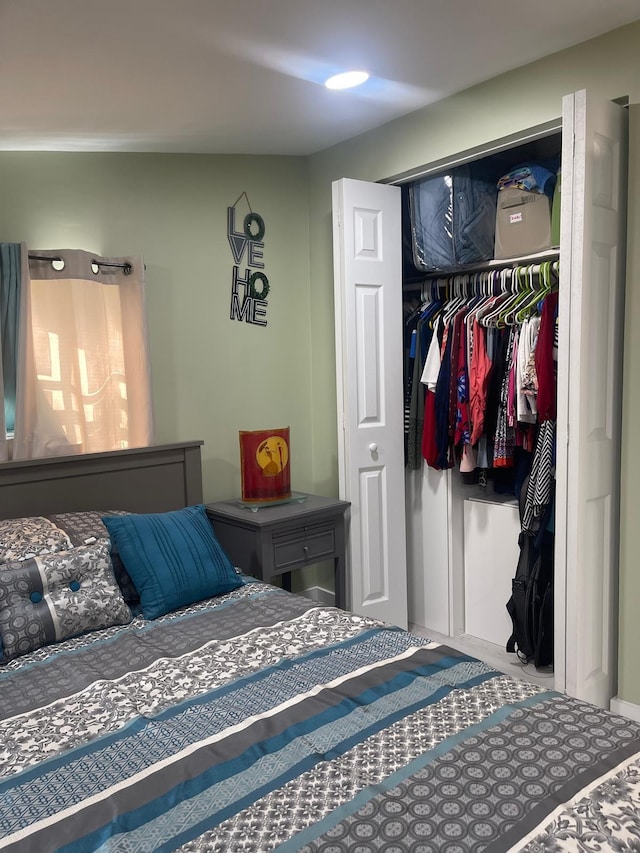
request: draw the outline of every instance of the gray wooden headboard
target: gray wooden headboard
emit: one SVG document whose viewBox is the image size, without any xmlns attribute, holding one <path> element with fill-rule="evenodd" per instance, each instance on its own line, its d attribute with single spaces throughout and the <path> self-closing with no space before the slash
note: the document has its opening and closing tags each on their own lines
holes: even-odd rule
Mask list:
<svg viewBox="0 0 640 853">
<path fill-rule="evenodd" d="M 202 502 L 201 441 L 188 442 L 66 457 L 55 457 L 23 461 L 0 463 L 0 519 L 76 511 L 119 509 L 135 512 L 162 512 Z"/>
</svg>

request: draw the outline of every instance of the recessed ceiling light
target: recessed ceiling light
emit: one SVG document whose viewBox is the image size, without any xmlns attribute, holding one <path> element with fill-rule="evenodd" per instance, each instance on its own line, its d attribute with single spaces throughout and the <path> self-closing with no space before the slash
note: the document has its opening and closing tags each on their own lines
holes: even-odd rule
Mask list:
<svg viewBox="0 0 640 853">
<path fill-rule="evenodd" d="M 362 84 L 369 78 L 369 74 L 364 71 L 349 71 L 341 73 L 335 75 L 326 80 L 325 86 L 330 89 L 345 89 L 354 87 Z"/>
</svg>

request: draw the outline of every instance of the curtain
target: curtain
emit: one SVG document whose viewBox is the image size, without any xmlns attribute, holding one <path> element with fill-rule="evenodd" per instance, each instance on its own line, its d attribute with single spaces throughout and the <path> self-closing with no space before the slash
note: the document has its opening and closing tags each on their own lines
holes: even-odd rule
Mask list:
<svg viewBox="0 0 640 853">
<path fill-rule="evenodd" d="M 19 305 L 22 283 L 28 279 L 28 263 L 26 245 L 18 243 L 0 243 L 0 461 L 6 461 L 9 455 L 8 451 L 7 432 L 13 432 L 15 417 L 16 385 L 16 370 L 18 346 L 18 329 Z"/>
<path fill-rule="evenodd" d="M 140 258 L 101 258 L 85 251 L 29 251 L 29 279 L 22 289 L 20 308 L 19 354 L 17 368 L 17 391 L 13 459 L 20 459 L 105 451 L 151 444 L 153 431 L 150 374 L 144 296 L 144 265 Z"/>
</svg>

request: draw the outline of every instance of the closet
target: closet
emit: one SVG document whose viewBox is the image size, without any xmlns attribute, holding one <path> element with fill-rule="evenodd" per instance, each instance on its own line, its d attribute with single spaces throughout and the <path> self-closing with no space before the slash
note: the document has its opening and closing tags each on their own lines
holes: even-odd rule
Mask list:
<svg viewBox="0 0 640 853">
<path fill-rule="evenodd" d="M 516 565 L 494 530 L 516 530 L 515 505 L 466 494 L 458 471 L 405 470 L 402 374 L 402 272 L 401 187 L 343 179 L 333 184 L 339 477 L 341 497 L 351 501 L 350 564 L 350 608 L 403 626 L 412 621 L 451 637 L 480 630 L 474 625 L 477 559 L 496 575 L 489 583 L 509 583 Z M 555 526 L 554 687 L 606 707 L 616 688 L 616 645 L 619 448 L 626 167 L 626 115 L 621 106 L 589 99 L 584 91 L 563 98 L 562 119 L 552 126 L 524 131 L 521 136 L 489 145 L 485 151 L 463 152 L 399 178 L 398 184 L 524 144 L 561 145 L 562 171 L 557 399 L 557 438 Z M 510 586 L 495 591 L 500 612 L 510 594 Z"/>
</svg>

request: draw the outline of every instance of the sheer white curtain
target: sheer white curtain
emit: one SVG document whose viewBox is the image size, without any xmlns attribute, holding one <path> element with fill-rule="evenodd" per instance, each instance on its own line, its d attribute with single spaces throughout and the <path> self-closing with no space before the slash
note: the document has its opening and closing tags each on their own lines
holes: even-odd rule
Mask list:
<svg viewBox="0 0 640 853">
<path fill-rule="evenodd" d="M 144 294 L 144 266 L 141 258 L 101 258 L 87 252 L 71 250 L 29 250 L 29 279 L 21 294 L 15 428 L 13 459 L 21 459 L 103 451 L 151 444 L 153 433 L 151 390 Z"/>
</svg>

